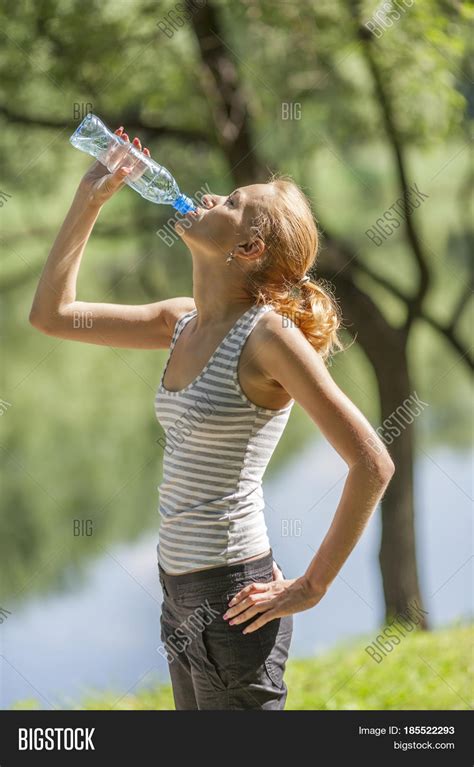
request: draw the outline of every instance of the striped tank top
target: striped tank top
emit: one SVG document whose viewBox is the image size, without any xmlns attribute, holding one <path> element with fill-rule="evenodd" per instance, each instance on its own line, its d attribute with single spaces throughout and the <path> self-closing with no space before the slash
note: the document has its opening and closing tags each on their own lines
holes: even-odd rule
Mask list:
<svg viewBox="0 0 474 767">
<path fill-rule="evenodd" d="M 238 364 L 242 347 L 260 317 L 274 307 L 267 305 L 253 306 L 241 315 L 217 348 L 200 374 L 185 388 L 173 392 L 164 388 L 163 381 L 176 341 L 186 324 L 198 314 L 196 309 L 182 316 L 176 323 L 167 360 L 155 398 L 156 416 L 164 431 L 163 479 L 158 488 L 160 521 L 159 540 L 157 547 L 158 561 L 166 572 L 173 574 L 231 564 L 262 553 L 270 548 L 264 516 L 264 502 L 261 483 L 264 472 L 288 420 L 294 399 L 286 407 L 277 410 L 260 407 L 248 400 L 240 386 L 238 375 Z"/>
</svg>

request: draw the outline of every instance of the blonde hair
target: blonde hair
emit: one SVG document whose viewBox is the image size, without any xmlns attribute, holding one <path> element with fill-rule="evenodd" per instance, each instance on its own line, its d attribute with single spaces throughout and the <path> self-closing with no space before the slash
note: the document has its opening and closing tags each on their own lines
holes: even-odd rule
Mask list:
<svg viewBox="0 0 474 767">
<path fill-rule="evenodd" d="M 343 348 L 337 332 L 341 324 L 341 312 L 327 281 L 312 279 L 299 286 L 297 284 L 315 264 L 318 255 L 319 237 L 317 225 L 308 199 L 301 189 L 288 177 L 272 176 L 268 182 L 274 187 L 276 194 L 269 197 L 264 206 L 252 223 L 252 235 L 261 237 L 266 246 L 264 253 L 254 268 L 248 273 L 247 288 L 258 304 L 271 304 L 277 312 L 288 318 L 299 328 L 316 351 L 325 359 Z"/>
</svg>

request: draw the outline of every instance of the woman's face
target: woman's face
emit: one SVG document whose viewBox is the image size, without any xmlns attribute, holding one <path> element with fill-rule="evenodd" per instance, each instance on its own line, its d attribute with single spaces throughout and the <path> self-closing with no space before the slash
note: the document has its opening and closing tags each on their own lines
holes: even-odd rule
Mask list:
<svg viewBox="0 0 474 767">
<path fill-rule="evenodd" d="M 238 188 L 227 196 L 208 194 L 203 197 L 203 208 L 198 208 L 198 212 L 189 213 L 177 219 L 175 223 L 175 230 L 190 249 L 203 250 L 210 255 L 217 254 L 221 257 L 232 250 L 237 246 L 248 242 L 251 237 L 251 225 L 262 206 L 275 192 L 271 184 L 255 184 Z"/>
</svg>

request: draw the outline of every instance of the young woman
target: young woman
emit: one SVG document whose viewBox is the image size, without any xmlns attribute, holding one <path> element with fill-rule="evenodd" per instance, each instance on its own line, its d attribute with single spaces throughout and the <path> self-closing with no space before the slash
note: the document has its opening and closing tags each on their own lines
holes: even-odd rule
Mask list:
<svg viewBox="0 0 474 767">
<path fill-rule="evenodd" d="M 314 607 L 324 596 L 361 535 L 395 470 L 385 447 L 363 415 L 335 384 L 324 362 L 341 345 L 337 335 L 340 317 L 330 295 L 306 274 L 315 261 L 318 247 L 317 229 L 306 197 L 294 183 L 280 179 L 239 188 L 227 196 L 207 195 L 199 212 L 178 217 L 175 229 L 191 252 L 193 265 L 193 297 L 179 297 L 139 306 L 77 301 L 76 280 L 84 250 L 102 205 L 123 185 L 127 174 L 138 172 L 124 163 L 113 175 L 96 162 L 82 180 L 44 268 L 32 306 L 29 322 L 46 334 L 89 343 L 141 349 L 171 349 L 155 401 L 157 416 L 165 431 L 164 470 L 160 493 L 159 575 L 163 591 L 160 650 L 168 660 L 176 709 L 283 709 L 288 691 L 283 678 L 291 638 L 294 614 Z M 332 523 L 318 551 L 298 578 L 286 578 L 274 560 L 265 524 L 261 479 L 296 400 L 348 465 L 348 474 Z M 90 322 L 77 322 L 83 314 Z"/>
</svg>

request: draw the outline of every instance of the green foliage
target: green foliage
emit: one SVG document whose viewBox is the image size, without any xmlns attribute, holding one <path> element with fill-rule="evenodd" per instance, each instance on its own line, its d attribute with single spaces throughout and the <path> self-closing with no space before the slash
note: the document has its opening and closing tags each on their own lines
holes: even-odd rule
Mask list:
<svg viewBox="0 0 474 767">
<path fill-rule="evenodd" d="M 164 360 L 163 353 L 103 349 L 42 336 L 28 324 L 28 315 L 40 271 L 88 159 L 73 150 L 67 140 L 78 118 L 74 110 L 92 104 L 93 112 L 127 126 L 128 119 L 146 126 L 140 134 L 154 156 L 170 167 L 190 195 L 206 183 L 216 192 L 229 192 L 234 183 L 213 126 L 219 101 L 201 64 L 196 42 L 187 23 L 169 39 L 156 25 L 174 5 L 170 2 L 74 0 L 4 1 L 0 21 L 8 33 L 0 55 L 0 114 L 3 148 L 1 190 L 13 195 L 0 210 L 4 251 L 0 291 L 4 300 L 5 368 L 0 397 L 12 403 L 1 419 L 2 442 L 7 454 L 3 491 L 5 513 L 0 516 L 3 593 L 30 592 L 57 583 L 65 567 L 80 571 L 97 550 L 69 536 L 74 517 L 95 519 L 98 543 L 129 539 L 157 521 L 156 508 L 161 456 L 152 404 Z M 379 7 L 377 2 L 361 3 L 358 23 L 351 2 L 329 0 L 275 3 L 270 0 L 219 1 L 215 5 L 247 99 L 255 145 L 268 168 L 290 172 L 309 192 L 318 216 L 388 281 L 410 293 L 417 275 L 404 238 L 399 232 L 380 251 L 369 242 L 364 232 L 399 195 L 394 165 L 357 28 Z M 466 199 L 466 63 L 467 51 L 466 4 L 430 0 L 414 4 L 403 18 L 372 44 L 394 107 L 401 137 L 409 157 L 411 177 L 431 196 L 418 215 L 434 278 L 427 304 L 439 320 L 447 319 L 467 279 L 466 242 L 470 224 Z M 151 205 L 127 188 L 103 210 L 80 269 L 78 299 L 142 304 L 174 295 L 191 294 L 190 256 L 180 242 L 169 248 L 155 234 L 171 216 L 171 208 Z M 418 328 L 411 348 L 414 380 L 421 396 L 444 373 L 446 354 L 453 359 L 443 384 L 428 392 L 433 418 L 426 438 L 463 447 L 469 442 L 467 383 L 451 351 L 447 352 L 430 328 Z M 339 384 L 375 423 L 378 417 L 376 384 L 367 362 L 356 347 L 336 358 L 331 371 Z M 317 432 L 313 423 L 296 407 L 268 473 L 277 470 Z M 395 325 L 403 319 L 403 305 L 384 289 L 362 276 L 360 282 Z M 282 120 L 282 103 L 301 104 L 301 120 Z M 160 129 L 179 129 L 190 135 L 177 140 Z"/>
<path fill-rule="evenodd" d="M 287 682 L 289 691 L 287 708 L 295 710 L 452 710 L 469 709 L 472 705 L 473 659 L 472 655 L 473 633 L 472 627 L 459 627 L 430 633 L 418 632 L 408 635 L 378 664 L 365 652 L 366 643 L 342 646 L 319 658 L 306 661 L 295 661 L 290 664 Z M 374 639 L 368 637 L 367 646 Z"/>
</svg>

